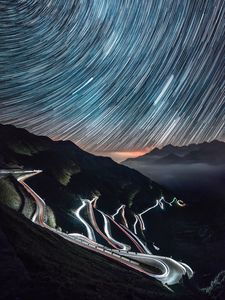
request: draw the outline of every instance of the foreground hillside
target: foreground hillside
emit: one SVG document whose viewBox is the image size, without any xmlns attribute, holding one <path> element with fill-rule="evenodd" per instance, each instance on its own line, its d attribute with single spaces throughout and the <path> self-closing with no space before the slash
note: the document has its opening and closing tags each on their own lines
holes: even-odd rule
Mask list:
<svg viewBox="0 0 225 300">
<path fill-rule="evenodd" d="M 175 295 L 169 291 L 156 281 L 148 277 L 130 270 L 101 256 L 75 245 L 48 231 L 32 223 L 26 218 L 5 206 L 0 205 L 0 256 L 1 270 L 0 274 L 1 290 L 0 299 L 27 299 L 31 300 L 42 299 L 182 299 L 208 299 L 205 294 L 201 293 L 191 287 L 180 286 Z"/>
</svg>

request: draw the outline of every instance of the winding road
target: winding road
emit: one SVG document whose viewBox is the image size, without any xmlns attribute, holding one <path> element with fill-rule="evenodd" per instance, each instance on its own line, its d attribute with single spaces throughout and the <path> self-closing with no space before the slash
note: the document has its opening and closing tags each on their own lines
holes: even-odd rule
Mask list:
<svg viewBox="0 0 225 300">
<path fill-rule="evenodd" d="M 130 268 L 145 274 L 158 280 L 169 289 L 172 290 L 169 286 L 179 283 L 185 274 L 189 278 L 193 277 L 193 272 L 191 268 L 184 263 L 180 262 L 168 257 L 153 255 L 147 247 L 138 237 L 135 233 L 135 226 L 134 227 L 134 233 L 125 226 L 116 222 L 114 219 L 115 215 L 122 209 L 124 218 L 124 206 L 120 207 L 112 217 L 99 210 L 96 207 L 97 197 L 91 200 L 85 199 L 81 199 L 81 205 L 77 210 L 73 212 L 74 216 L 84 225 L 87 231 L 87 236 L 77 233 L 66 234 L 49 226 L 45 223 L 45 215 L 46 205 L 43 199 L 31 188 L 26 184 L 25 180 L 30 177 L 39 174 L 42 170 L 0 170 L 0 174 L 11 174 L 15 176 L 17 180 L 35 200 L 36 204 L 36 210 L 32 218 L 33 222 L 59 235 L 65 239 L 82 247 L 101 254 Z M 121 235 L 125 235 L 130 242 L 130 245 L 125 244 L 113 237 L 111 226 L 111 222 L 121 231 Z M 104 224 L 104 233 L 98 226 L 95 216 L 95 211 L 97 211 L 101 214 Z M 100 244 L 96 241 L 95 231 L 108 243 L 107 247 Z M 88 215 L 87 220 L 80 216 L 82 209 L 87 209 Z M 135 225 L 136 225 L 138 217 L 147 211 L 154 208 L 152 207 L 139 214 L 135 220 Z M 157 201 L 155 206 L 160 205 L 164 199 L 157 200 Z M 139 252 L 130 251 L 134 246 Z M 183 203 L 179 201 L 178 205 L 183 205 Z"/>
</svg>

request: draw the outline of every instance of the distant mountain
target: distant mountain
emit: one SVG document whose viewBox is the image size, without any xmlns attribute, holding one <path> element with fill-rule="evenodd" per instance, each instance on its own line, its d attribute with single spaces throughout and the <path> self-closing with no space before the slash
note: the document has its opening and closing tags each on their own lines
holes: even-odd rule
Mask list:
<svg viewBox="0 0 225 300">
<path fill-rule="evenodd" d="M 225 143 L 216 140 L 209 143 L 196 144 L 180 147 L 169 145 L 161 149 L 157 148 L 141 157 L 126 160 L 122 164 L 137 170 L 161 184 L 169 188 L 187 202 L 192 201 L 199 201 L 212 198 L 222 201 L 225 197 Z"/>
<path fill-rule="evenodd" d="M 206 163 L 211 165 L 214 164 L 225 164 L 225 143 L 220 141 L 215 140 L 209 143 L 205 142 L 200 144 L 191 144 L 187 146 L 177 147 L 178 146 L 168 145 L 161 149 L 155 148 L 150 152 L 142 156 L 135 158 L 130 158 L 121 163 L 129 166 L 134 162 L 148 162 L 154 164 L 169 164 L 192 163 Z"/>
<path fill-rule="evenodd" d="M 171 253 L 180 252 L 179 247 L 183 248 L 182 253 L 187 262 L 198 268 L 202 274 L 201 281 L 207 279 L 209 275 L 207 268 L 213 270 L 221 270 L 225 269 L 225 260 L 223 257 L 222 250 L 225 246 L 225 143 L 218 141 L 213 141 L 209 143 L 195 144 L 182 147 L 177 147 L 169 145 L 161 149 L 155 149 L 149 153 L 137 158 L 125 160 L 122 164 L 134 169 L 149 177 L 158 183 L 168 188 L 185 201 L 187 205 L 186 209 L 178 215 L 174 214 L 173 238 L 171 232 L 164 227 L 168 227 L 173 213 L 170 213 L 170 218 L 164 223 L 160 224 L 160 237 L 155 235 L 155 230 L 150 237 L 156 240 L 162 248 L 169 234 L 172 241 L 173 239 Z M 151 219 L 148 220 L 150 229 L 157 221 L 157 217 L 152 212 Z M 203 257 L 214 257 L 206 262 Z M 176 249 L 172 248 L 174 244 L 178 245 Z M 186 249 L 189 254 L 185 255 Z M 192 260 L 188 261 L 189 257 Z M 214 261 L 213 265 L 210 264 Z"/>
</svg>

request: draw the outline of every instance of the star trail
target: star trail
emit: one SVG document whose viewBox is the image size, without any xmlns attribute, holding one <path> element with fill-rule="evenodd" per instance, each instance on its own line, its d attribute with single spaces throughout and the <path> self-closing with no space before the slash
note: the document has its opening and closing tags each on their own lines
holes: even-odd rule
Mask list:
<svg viewBox="0 0 225 300">
<path fill-rule="evenodd" d="M 0 0 L 0 122 L 4 124 L 13 124 L 27 129 L 36 134 L 47 135 L 54 139 L 69 139 L 84 149 L 98 154 L 111 153 L 143 153 L 155 146 L 161 147 L 167 144 L 181 145 L 210 141 L 214 139 L 225 140 L 225 105 L 224 97 L 225 93 L 224 75 L 225 33 L 224 22 L 225 4 L 223 0 L 75 0 L 19 0 L 15 1 Z"/>
</svg>

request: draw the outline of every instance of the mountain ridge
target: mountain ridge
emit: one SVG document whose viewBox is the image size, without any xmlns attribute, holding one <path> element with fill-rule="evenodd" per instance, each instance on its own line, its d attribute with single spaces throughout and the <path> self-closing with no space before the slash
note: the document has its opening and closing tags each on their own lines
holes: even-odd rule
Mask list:
<svg viewBox="0 0 225 300">
<path fill-rule="evenodd" d="M 134 158 L 129 158 L 120 163 L 125 164 L 137 161 L 142 162 L 140 161 L 149 160 L 153 163 L 159 163 L 161 158 L 164 164 L 166 162 L 166 158 L 168 155 L 168 161 L 171 162 L 176 163 L 176 160 L 178 160 L 178 163 L 187 160 L 188 162 L 195 161 L 200 157 L 194 157 L 197 152 L 205 153 L 206 156 L 204 162 L 207 162 L 211 164 L 215 161 L 216 163 L 220 163 L 222 158 L 222 160 L 225 164 L 225 142 L 217 140 L 214 140 L 210 142 L 205 142 L 198 144 L 191 144 L 183 146 L 174 146 L 169 144 L 160 149 L 159 148 L 155 148 L 150 152 L 138 157 Z M 219 151 L 220 156 L 216 160 L 214 156 L 217 152 Z M 172 161 L 170 155 L 174 156 Z"/>
<path fill-rule="evenodd" d="M 116 217 L 119 223 L 124 224 L 124 213 L 129 227 L 132 231 L 135 220 L 135 214 L 139 214 L 156 203 L 156 200 L 161 198 L 163 194 L 169 203 L 174 197 L 175 192 L 171 192 L 172 186 L 165 187 L 151 180 L 137 171 L 114 162 L 108 158 L 101 158 L 85 152 L 81 149 L 74 147 L 72 142 L 61 141 L 53 141 L 46 137 L 39 137 L 14 127 L 0 126 L 0 163 L 2 167 L 33 169 L 43 169 L 41 173 L 26 180 L 27 184 L 40 195 L 53 212 L 54 216 L 48 215 L 54 221 L 57 228 L 61 228 L 65 232 L 75 232 L 82 233 L 83 229 L 73 216 L 73 212 L 81 206 L 81 199 L 93 199 L 93 197 L 98 196 L 97 208 L 109 215 L 113 215 L 122 204 L 126 206 Z M 146 230 L 144 231 L 137 228 L 138 235 L 154 254 L 170 256 L 188 263 L 196 272 L 195 279 L 205 287 L 209 282 L 221 269 L 221 263 L 224 259 L 221 247 L 222 240 L 220 236 L 224 231 L 223 216 L 223 209 L 218 201 L 218 209 L 205 201 L 202 207 L 202 202 L 194 203 L 190 197 L 181 198 L 183 200 L 187 200 L 187 206 L 183 208 L 167 205 L 150 210 L 142 217 Z M 210 265 L 208 259 L 215 251 L 216 246 L 217 256 Z M 211 220 L 209 212 L 218 216 L 218 221 Z M 207 255 L 201 256 L 203 248 Z M 164 168 L 159 177 L 165 174 Z M 169 164 L 169 174 L 171 172 Z"/>
<path fill-rule="evenodd" d="M 133 213 L 143 209 L 154 203 L 154 199 L 159 198 L 163 193 L 169 202 L 175 196 L 169 190 L 164 188 L 138 172 L 129 168 L 116 163 L 111 158 L 103 157 L 99 157 L 84 151 L 80 148 L 70 141 L 53 141 L 47 137 L 33 135 L 24 129 L 17 128 L 11 125 L 0 125 L 0 165 L 3 167 L 15 167 L 22 168 L 43 169 L 42 173 L 27 180 L 31 187 L 40 192 L 40 196 L 47 200 L 47 205 L 52 206 L 58 211 L 61 206 L 68 210 L 76 208 L 80 197 L 91 199 L 96 193 L 99 197 L 98 204 L 105 211 L 111 214 L 122 204 L 126 205 L 126 209 L 130 219 L 134 218 Z M 71 222 L 67 225 L 64 224 L 64 218 L 60 212 L 56 217 L 59 221 L 59 227 L 66 226 L 65 230 L 69 229 Z"/>
</svg>

